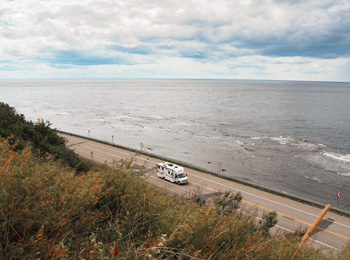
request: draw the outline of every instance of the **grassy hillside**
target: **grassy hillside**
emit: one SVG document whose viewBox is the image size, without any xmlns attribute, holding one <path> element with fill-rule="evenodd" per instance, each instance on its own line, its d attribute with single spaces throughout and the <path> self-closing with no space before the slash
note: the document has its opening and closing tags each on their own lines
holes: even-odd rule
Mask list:
<svg viewBox="0 0 350 260">
<path fill-rule="evenodd" d="M 269 235 L 267 225 L 257 223 L 254 217 L 241 213 L 235 209 L 223 210 L 223 199 L 217 201 L 217 205 L 208 205 L 199 200 L 185 203 L 181 197 L 176 198 L 165 194 L 147 184 L 144 176 L 129 168 L 130 162 L 119 163 L 113 168 L 104 166 L 76 174 L 76 170 L 67 165 L 63 160 L 57 160 L 56 155 L 42 154 L 26 145 L 21 149 L 13 145 L 13 139 L 0 139 L 0 259 L 184 259 L 290 259 L 299 245 L 298 237 L 276 237 Z M 337 255 L 323 252 L 304 245 L 294 259 L 349 259 L 350 253 L 350 243 Z"/>
<path fill-rule="evenodd" d="M 27 148 L 20 151 L 13 151 L 7 141 L 3 139 L 0 142 L 0 190 L 1 194 L 0 205 L 0 259 L 78 259 L 113 259 L 113 252 L 116 247 L 119 251 L 118 259 L 290 259 L 298 245 L 297 238 L 271 237 L 256 225 L 254 218 L 234 210 L 230 213 L 223 213 L 215 207 L 200 206 L 196 202 L 184 203 L 182 199 L 166 195 L 146 184 L 143 177 L 135 174 L 124 164 L 120 164 L 116 168 L 102 167 L 77 176 L 74 171 L 49 157 L 45 159 L 39 158 Z M 295 259 L 335 259 L 311 248 L 303 247 Z"/>
<path fill-rule="evenodd" d="M 13 145 L 15 150 L 20 150 L 29 145 L 35 153 L 41 156 L 46 156 L 48 153 L 56 159 L 62 160 L 70 166 L 75 168 L 79 171 L 83 171 L 89 169 L 85 162 L 80 160 L 78 156 L 71 150 L 66 147 L 65 143 L 65 139 L 59 136 L 54 129 L 50 128 L 50 123 L 41 120 L 40 122 L 34 123 L 30 121 L 26 121 L 24 115 L 18 114 L 16 113 L 15 109 L 4 103 L 0 102 L 0 137 L 7 138 L 10 144 Z"/>
</svg>

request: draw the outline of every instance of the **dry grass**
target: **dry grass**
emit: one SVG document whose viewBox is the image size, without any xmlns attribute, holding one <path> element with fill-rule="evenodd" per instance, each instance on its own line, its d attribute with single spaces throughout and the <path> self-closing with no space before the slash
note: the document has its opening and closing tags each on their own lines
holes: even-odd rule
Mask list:
<svg viewBox="0 0 350 260">
<path fill-rule="evenodd" d="M 118 259 L 267 259 L 290 259 L 298 246 L 298 238 L 275 238 L 260 231 L 252 217 L 242 214 L 235 210 L 224 214 L 214 206 L 201 206 L 194 202 L 184 203 L 183 199 L 165 195 L 146 184 L 142 176 L 133 175 L 127 163 L 116 164 L 115 168 L 102 167 L 77 176 L 73 170 L 53 161 L 49 156 L 44 160 L 37 157 L 28 149 L 18 152 L 13 151 L 5 139 L 0 141 L 0 259 L 117 259 L 112 252 L 118 247 Z M 303 246 L 295 259 L 337 259 L 335 255 L 326 255 L 319 250 Z M 350 245 L 338 254 L 338 259 L 347 259 Z"/>
</svg>

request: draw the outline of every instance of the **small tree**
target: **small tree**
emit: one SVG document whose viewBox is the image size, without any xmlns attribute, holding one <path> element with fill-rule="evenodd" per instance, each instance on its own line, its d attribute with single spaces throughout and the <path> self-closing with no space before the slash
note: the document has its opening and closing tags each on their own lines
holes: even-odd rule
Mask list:
<svg viewBox="0 0 350 260">
<path fill-rule="evenodd" d="M 278 222 L 277 218 L 277 214 L 276 211 L 272 211 L 267 214 L 263 214 L 265 215 L 261 218 L 263 219 L 259 221 L 260 226 L 260 230 L 262 231 L 264 235 L 267 235 L 270 229 L 275 226 Z"/>
</svg>

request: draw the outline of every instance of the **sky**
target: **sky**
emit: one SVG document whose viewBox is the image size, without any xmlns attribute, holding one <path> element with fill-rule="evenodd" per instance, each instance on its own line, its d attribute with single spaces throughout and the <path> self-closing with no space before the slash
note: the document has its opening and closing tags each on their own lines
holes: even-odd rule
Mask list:
<svg viewBox="0 0 350 260">
<path fill-rule="evenodd" d="M 45 78 L 179 78 L 293 80 L 350 82 L 350 0 L 155 0 L 0 0 L 0 79 Z"/>
</svg>

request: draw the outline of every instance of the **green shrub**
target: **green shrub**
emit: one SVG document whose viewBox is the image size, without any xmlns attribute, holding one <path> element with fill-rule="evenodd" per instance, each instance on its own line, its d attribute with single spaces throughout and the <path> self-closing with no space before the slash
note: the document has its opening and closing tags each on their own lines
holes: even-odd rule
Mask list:
<svg viewBox="0 0 350 260">
<path fill-rule="evenodd" d="M 50 156 L 44 159 L 36 156 L 28 147 L 18 152 L 13 150 L 6 140 L 0 140 L 0 225 L 0 259 L 80 259 L 101 259 L 105 257 L 112 260 L 115 247 L 119 249 L 118 259 L 290 259 L 299 243 L 297 239 L 266 237 L 262 232 L 258 233 L 254 217 L 235 211 L 224 214 L 218 213 L 215 206 L 198 205 L 194 202 L 185 203 L 181 197 L 175 198 L 147 185 L 144 179 L 133 174 L 127 163 L 118 163 L 115 168 L 105 166 L 85 174 L 76 175 L 75 171 L 54 160 Z M 323 253 L 304 246 L 295 259 L 326 259 Z"/>
<path fill-rule="evenodd" d="M 65 140 L 50 128 L 50 124 L 43 121 L 39 123 L 26 122 L 23 115 L 16 114 L 14 109 L 0 102 L 0 136 L 8 139 L 0 139 L 0 259 L 113 259 L 117 247 L 119 251 L 118 259 L 272 259 L 290 259 L 299 245 L 298 237 L 291 238 L 267 236 L 268 230 L 276 224 L 276 216 L 273 211 L 264 217 L 264 222 L 257 225 L 254 217 L 235 210 L 242 199 L 241 194 L 231 195 L 227 193 L 217 199 L 215 206 L 208 206 L 201 198 L 196 202 L 185 203 L 183 199 L 164 194 L 147 184 L 143 176 L 130 169 L 132 161 L 119 162 L 112 168 L 105 165 L 93 170 L 86 168 L 83 173 L 77 175 L 75 169 L 83 166 L 76 154 L 65 146 Z M 322 251 L 304 245 L 294 259 L 337 259 L 333 253 L 326 254 Z M 349 248 L 349 244 L 338 255 L 338 259 L 347 259 Z"/>
<path fill-rule="evenodd" d="M 77 169 L 79 171 L 89 171 L 89 166 L 84 162 L 70 149 L 66 145 L 66 140 L 62 137 L 58 135 L 55 129 L 51 129 L 50 123 L 43 120 L 37 123 L 30 122 L 26 121 L 24 115 L 16 113 L 15 109 L 4 103 L 0 102 L 0 137 L 7 138 L 9 142 L 13 146 L 15 150 L 21 150 L 29 144 L 35 152 L 44 158 L 48 153 L 58 160 L 62 160 L 70 166 Z"/>
<path fill-rule="evenodd" d="M 263 215 L 262 220 L 259 221 L 260 227 L 259 229 L 264 233 L 262 234 L 267 234 L 271 228 L 275 226 L 278 222 L 277 217 L 277 213 L 274 211 L 268 213 Z"/>
</svg>

